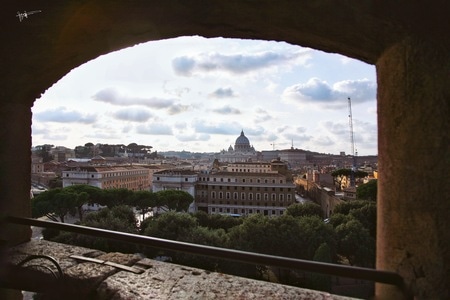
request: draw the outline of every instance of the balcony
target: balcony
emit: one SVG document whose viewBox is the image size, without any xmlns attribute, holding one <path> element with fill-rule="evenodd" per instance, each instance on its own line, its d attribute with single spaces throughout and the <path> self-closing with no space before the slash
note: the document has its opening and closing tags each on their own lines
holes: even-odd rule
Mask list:
<svg viewBox="0 0 450 300">
<path fill-rule="evenodd" d="M 33 240 L 9 249 L 7 256 L 7 275 L 0 280 L 1 287 L 43 293 L 50 298 L 70 297 L 75 294 L 77 299 L 83 298 L 98 299 L 209 299 L 213 298 L 226 299 L 234 298 L 241 299 L 351 299 L 347 297 L 334 295 L 324 292 L 250 279 L 144 258 L 137 254 L 108 253 L 91 249 L 41 240 Z M 326 274 L 380 282 L 402 287 L 403 279 L 395 273 L 363 268 L 352 267 L 307 261 L 185 243 L 74 225 L 23 218 L 9 217 L 7 221 L 14 224 L 37 226 L 69 231 L 165 249 L 222 258 L 229 260 L 265 265 L 299 269 Z"/>
</svg>

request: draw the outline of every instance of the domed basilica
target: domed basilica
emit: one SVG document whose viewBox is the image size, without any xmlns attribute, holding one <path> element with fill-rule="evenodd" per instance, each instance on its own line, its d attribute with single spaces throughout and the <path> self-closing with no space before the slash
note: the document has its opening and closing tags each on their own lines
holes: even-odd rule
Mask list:
<svg viewBox="0 0 450 300">
<path fill-rule="evenodd" d="M 222 150 L 218 157 L 221 162 L 244 162 L 257 161 L 258 155 L 257 151 L 251 146 L 248 138 L 247 138 L 242 129 L 240 136 L 236 139 L 235 143 L 234 148 L 230 145 L 228 150 Z"/>
</svg>

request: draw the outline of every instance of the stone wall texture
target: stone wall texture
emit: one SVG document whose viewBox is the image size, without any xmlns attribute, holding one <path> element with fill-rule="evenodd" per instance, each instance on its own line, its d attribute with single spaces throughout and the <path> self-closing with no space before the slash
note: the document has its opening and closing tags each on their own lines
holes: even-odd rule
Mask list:
<svg viewBox="0 0 450 300">
<path fill-rule="evenodd" d="M 449 75 L 450 55 L 450 2 L 443 0 L 366 0 L 335 1 L 331 0 L 299 1 L 247 0 L 137 0 L 133 1 L 115 0 L 20 1 L 5 0 L 0 10 L 0 55 L 2 87 L 0 91 L 0 214 L 4 215 L 29 216 L 30 159 L 31 137 L 31 106 L 38 97 L 72 69 L 99 56 L 143 42 L 189 35 L 215 37 L 275 40 L 345 55 L 376 65 L 378 82 L 378 124 L 380 176 L 378 197 L 377 268 L 398 272 L 405 278 L 407 290 L 418 298 L 450 298 L 450 237 L 448 213 L 450 209 L 449 109 L 450 95 Z M 1 246 L 6 247 L 26 241 L 30 238 L 30 229 L 3 224 L 0 232 Z M 399 291 L 384 285 L 377 285 L 379 299 L 403 297 Z M 42 10 L 19 23 L 17 12 Z"/>
<path fill-rule="evenodd" d="M 44 254 L 53 257 L 60 265 L 64 274 L 62 279 L 50 287 L 51 292 L 46 297 L 53 299 L 158 299 L 300 299 L 328 299 L 345 300 L 350 298 L 327 293 L 233 276 L 144 258 L 137 255 L 117 253 L 105 253 L 95 250 L 50 242 L 43 240 L 39 241 L 33 240 L 27 243 L 11 248 L 8 257 L 10 262 L 16 265 L 30 255 Z M 118 269 L 112 266 L 90 262 L 85 262 L 71 258 L 70 255 L 78 255 L 142 269 L 142 273 L 135 273 Z M 38 265 L 43 265 L 54 269 L 54 266 L 44 259 L 38 259 L 29 264 Z M 49 273 L 47 269 L 38 269 L 40 273 L 34 276 L 43 276 Z M 30 267 L 26 264 L 23 269 Z"/>
</svg>

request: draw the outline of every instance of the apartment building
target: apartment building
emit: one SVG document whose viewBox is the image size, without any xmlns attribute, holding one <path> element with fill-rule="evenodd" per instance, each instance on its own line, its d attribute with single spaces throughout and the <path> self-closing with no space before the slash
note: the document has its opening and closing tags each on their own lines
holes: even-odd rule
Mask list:
<svg viewBox="0 0 450 300">
<path fill-rule="evenodd" d="M 283 214 L 287 207 L 295 202 L 295 185 L 290 178 L 280 168 L 278 160 L 272 163 L 238 163 L 230 164 L 222 170 L 200 173 L 196 187 L 195 198 L 197 210 L 201 210 L 211 214 L 225 214 L 238 216 L 259 213 L 271 216 L 278 216 Z"/>
<path fill-rule="evenodd" d="M 125 166 L 107 166 L 103 165 L 101 166 L 79 166 L 71 168 L 62 172 L 63 187 L 79 184 L 85 184 L 97 187 L 102 189 L 123 188 L 135 191 L 140 190 L 150 190 L 151 182 L 151 175 L 150 177 L 151 170 L 142 166 L 127 165 Z"/>
</svg>

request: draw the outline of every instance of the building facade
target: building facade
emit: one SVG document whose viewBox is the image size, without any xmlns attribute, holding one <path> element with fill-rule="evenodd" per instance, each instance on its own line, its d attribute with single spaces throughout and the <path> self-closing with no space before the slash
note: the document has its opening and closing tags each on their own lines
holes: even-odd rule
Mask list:
<svg viewBox="0 0 450 300">
<path fill-rule="evenodd" d="M 228 172 L 241 173 L 278 173 L 278 171 L 276 170 L 272 170 L 272 164 L 268 162 L 242 162 L 238 163 L 230 163 L 226 166 L 225 170 Z"/>
<path fill-rule="evenodd" d="M 147 168 L 139 166 L 128 165 L 126 166 L 80 166 L 71 168 L 62 172 L 63 187 L 80 184 L 85 184 L 97 187 L 103 189 L 123 188 L 135 191 L 142 190 L 150 190 L 151 183 L 150 170 Z"/>
<path fill-rule="evenodd" d="M 302 163 L 306 162 L 306 153 L 304 150 L 296 149 L 291 148 L 291 149 L 280 150 L 278 155 L 281 160 L 286 161 L 292 164 L 297 163 Z"/>
<path fill-rule="evenodd" d="M 187 170 L 172 170 L 168 170 L 160 171 L 153 173 L 152 188 L 154 193 L 155 192 L 166 190 L 179 190 L 184 191 L 190 194 L 195 198 L 195 186 L 198 180 L 198 173 L 193 171 Z"/>
<path fill-rule="evenodd" d="M 197 211 L 198 210 L 204 211 L 210 214 L 224 214 L 236 216 L 242 216 L 257 213 L 270 216 L 278 216 L 283 214 L 287 207 L 295 202 L 295 186 L 288 176 L 279 171 L 275 171 L 276 166 L 266 169 L 267 164 L 263 163 L 257 166 L 253 164 L 245 164 L 235 163 L 228 166 L 227 170 L 206 172 L 199 174 L 195 197 Z"/>
</svg>

